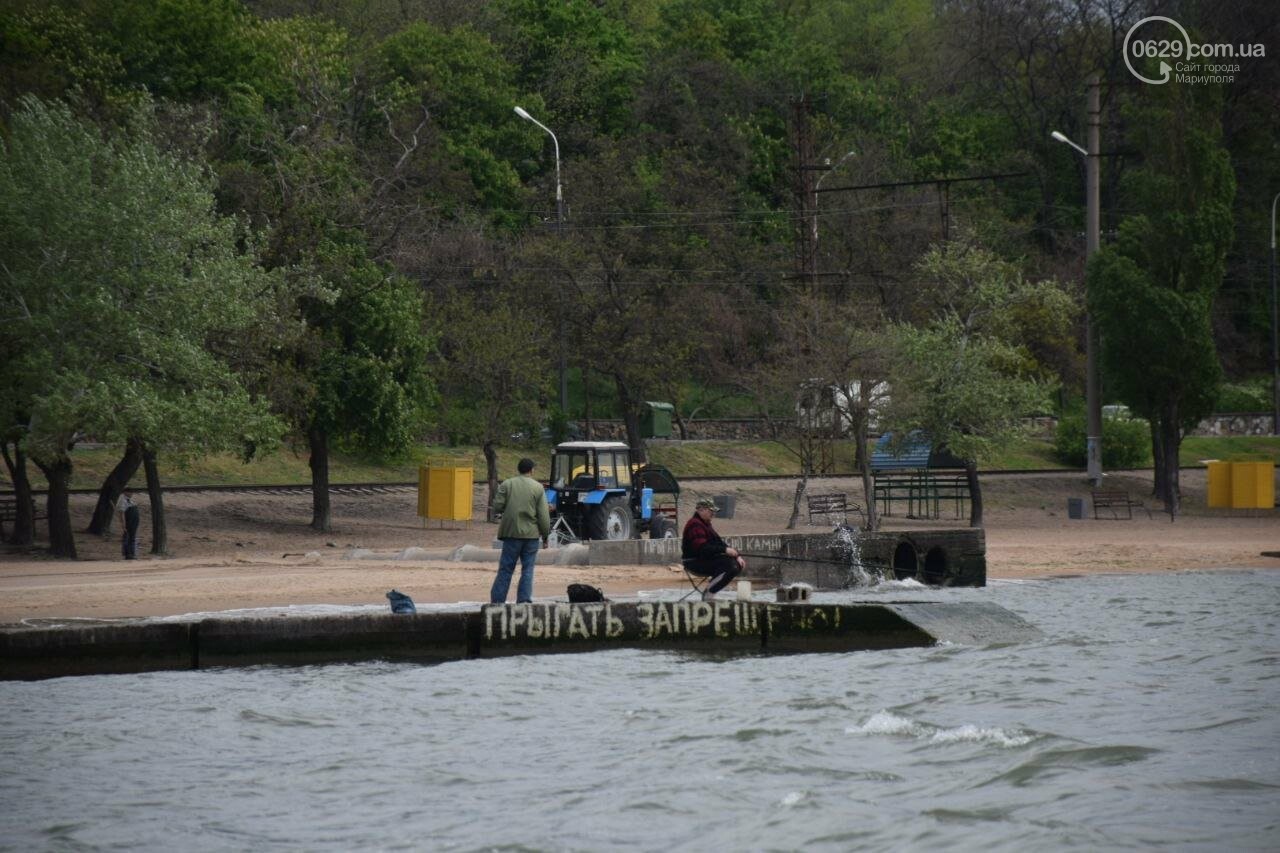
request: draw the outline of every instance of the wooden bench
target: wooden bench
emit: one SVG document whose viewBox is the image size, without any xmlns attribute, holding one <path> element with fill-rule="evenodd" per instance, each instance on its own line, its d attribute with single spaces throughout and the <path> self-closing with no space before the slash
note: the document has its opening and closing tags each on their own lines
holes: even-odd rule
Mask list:
<svg viewBox="0 0 1280 853">
<path fill-rule="evenodd" d="M 16 522 L 17 514 L 17 500 L 16 496 L 5 496 L 0 498 L 0 531 L 3 531 L 3 524 Z M 40 520 L 48 517 L 46 512 L 40 509 L 38 505 L 33 502 L 33 510 L 32 515 L 33 521 Z"/>
<path fill-rule="evenodd" d="M 1131 519 L 1133 508 L 1142 508 L 1151 519 L 1151 514 L 1142 501 L 1132 499 L 1127 492 L 1119 490 L 1099 490 L 1091 492 L 1093 509 L 1095 520 L 1099 518 L 1099 510 L 1109 510 L 1113 518 L 1120 520 L 1119 512 L 1122 508 L 1126 512 L 1125 519 Z"/>
<path fill-rule="evenodd" d="M 863 513 L 862 507 L 855 503 L 850 503 L 844 493 L 809 494 L 807 500 L 809 519 L 809 524 L 813 524 L 815 515 L 831 516 L 836 515 L 840 516 L 841 522 L 847 522 L 849 512 Z"/>
</svg>

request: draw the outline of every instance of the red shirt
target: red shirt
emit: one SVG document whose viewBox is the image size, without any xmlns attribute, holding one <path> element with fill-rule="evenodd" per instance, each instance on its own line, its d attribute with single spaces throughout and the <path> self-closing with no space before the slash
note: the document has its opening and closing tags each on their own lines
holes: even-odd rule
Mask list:
<svg viewBox="0 0 1280 853">
<path fill-rule="evenodd" d="M 696 512 L 688 521 L 684 527 L 682 539 L 682 557 L 687 558 L 710 558 L 726 553 L 726 545 L 722 538 L 718 535 L 709 521 L 705 521 Z"/>
</svg>

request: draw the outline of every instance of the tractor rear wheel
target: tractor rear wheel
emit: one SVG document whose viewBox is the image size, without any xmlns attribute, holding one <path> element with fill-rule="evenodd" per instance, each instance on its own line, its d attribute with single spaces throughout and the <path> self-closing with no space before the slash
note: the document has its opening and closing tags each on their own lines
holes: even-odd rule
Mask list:
<svg viewBox="0 0 1280 853">
<path fill-rule="evenodd" d="M 673 522 L 664 516 L 657 515 L 650 521 L 650 539 L 665 539 L 676 538 L 675 526 Z"/>
<path fill-rule="evenodd" d="M 614 497 L 606 500 L 600 505 L 593 509 L 588 518 L 589 537 L 594 540 L 622 540 L 631 539 L 633 534 L 633 519 L 629 504 L 624 497 Z"/>
</svg>

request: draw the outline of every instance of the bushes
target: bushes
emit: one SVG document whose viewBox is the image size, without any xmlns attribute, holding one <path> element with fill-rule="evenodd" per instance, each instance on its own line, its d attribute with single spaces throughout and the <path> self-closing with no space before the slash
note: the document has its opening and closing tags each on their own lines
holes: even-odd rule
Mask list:
<svg viewBox="0 0 1280 853">
<path fill-rule="evenodd" d="M 1214 409 L 1215 412 L 1260 412 L 1269 411 L 1271 406 L 1271 377 L 1258 377 L 1244 382 L 1223 384 L 1220 389 Z"/>
<path fill-rule="evenodd" d="M 1104 469 L 1143 467 L 1151 463 L 1149 422 L 1141 419 L 1125 418 L 1104 418 L 1102 425 L 1102 465 Z M 1086 433 L 1084 413 L 1074 413 L 1060 418 L 1054 437 L 1054 454 L 1062 463 L 1081 468 L 1086 467 Z"/>
</svg>

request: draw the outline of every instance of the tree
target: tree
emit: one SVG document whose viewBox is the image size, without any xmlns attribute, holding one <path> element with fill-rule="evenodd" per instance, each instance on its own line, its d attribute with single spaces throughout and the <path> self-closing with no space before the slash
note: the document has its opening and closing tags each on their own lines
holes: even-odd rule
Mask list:
<svg viewBox="0 0 1280 853">
<path fill-rule="evenodd" d="M 162 150 L 154 142 L 146 114 L 136 116 L 133 130 L 102 133 L 73 117 L 68 106 L 27 98 L 12 119 L 10 136 L 0 153 L 0 257 L 5 258 L 5 277 L 0 289 L 0 351 L 10 356 L 0 368 L 0 387 L 16 395 L 8 404 L 9 434 L 44 472 L 49 484 L 48 512 L 51 549 L 56 556 L 76 556 L 67 502 L 72 446 L 87 432 L 107 440 L 143 439 L 151 448 L 211 448 L 270 442 L 279 428 L 260 402 L 250 398 L 217 350 L 234 346 L 237 332 L 252 325 L 278 282 L 257 266 L 252 241 L 236 221 L 216 215 L 207 177 L 197 164 Z"/>
<path fill-rule="evenodd" d="M 890 328 L 888 372 L 892 394 L 881 421 L 900 444 L 912 430 L 921 430 L 935 447 L 944 447 L 964 461 L 971 499 L 970 526 L 981 527 L 983 522 L 983 504 L 976 466 L 1022 432 L 1022 417 L 1046 405 L 1046 383 L 1035 378 L 1035 366 L 1021 340 L 1025 332 L 1016 322 L 1020 309 L 1037 304 L 1059 327 L 1070 322 L 1073 304 L 1054 282 L 1027 283 L 1012 265 L 966 239 L 932 249 L 919 263 L 916 269 L 934 283 L 930 291 L 936 295 L 932 319 L 918 327 L 898 323 Z"/>
<path fill-rule="evenodd" d="M 799 290 L 792 297 L 788 311 L 780 315 L 773 347 L 759 365 L 745 374 L 743 390 L 755 398 L 773 439 L 796 456 L 801 470 L 787 529 L 794 528 L 801 514 L 800 506 L 811 473 L 829 473 L 831 460 L 827 452 L 833 440 L 851 433 L 858 446 L 865 447 L 868 438 L 869 392 L 884 375 L 878 331 L 880 320 L 875 310 L 836 293 Z M 868 530 L 878 528 L 868 465 L 859 453 L 864 490 L 867 496 Z"/>
<path fill-rule="evenodd" d="M 1123 219 L 1116 242 L 1101 249 L 1091 260 L 1088 271 L 1089 308 L 1101 334 L 1103 365 L 1109 388 L 1137 414 L 1151 421 L 1156 493 L 1173 519 L 1180 507 L 1178 456 L 1183 433 L 1211 411 L 1221 378 L 1211 324 L 1213 302 L 1222 281 L 1226 254 L 1232 242 L 1235 182 L 1227 152 L 1222 148 L 1217 93 L 1207 86 L 1145 87 L 1131 111 L 1131 136 L 1144 157 L 1143 165 L 1128 175 L 1124 187 L 1128 206 L 1137 212 Z"/>
<path fill-rule="evenodd" d="M 313 497 L 312 527 L 320 532 L 330 530 L 328 462 L 330 445 L 386 459 L 405 452 L 418 435 L 435 390 L 426 364 L 434 342 L 426 335 L 421 292 L 412 282 L 366 259 L 359 247 L 330 245 L 320 250 L 321 273 L 327 284 L 339 294 L 333 302 L 313 301 L 307 312 L 310 331 L 307 349 L 294 352 L 308 389 L 305 405 L 296 413 L 309 444 Z"/>
<path fill-rule="evenodd" d="M 483 446 L 489 495 L 486 503 L 488 520 L 492 521 L 492 503 L 498 487 L 497 448 L 516 430 L 537 426 L 549 392 L 550 363 L 548 355 L 551 331 L 531 317 L 538 317 L 530 306 L 514 304 L 502 295 L 478 290 L 457 290 L 443 307 L 439 371 L 443 403 L 442 420 L 451 435 L 478 440 Z"/>
</svg>

